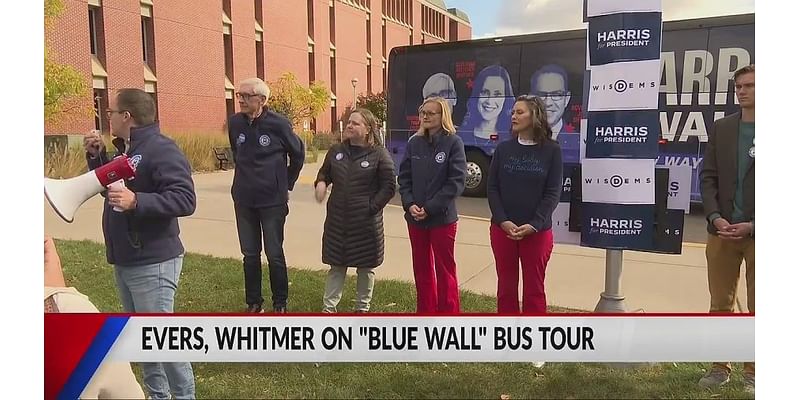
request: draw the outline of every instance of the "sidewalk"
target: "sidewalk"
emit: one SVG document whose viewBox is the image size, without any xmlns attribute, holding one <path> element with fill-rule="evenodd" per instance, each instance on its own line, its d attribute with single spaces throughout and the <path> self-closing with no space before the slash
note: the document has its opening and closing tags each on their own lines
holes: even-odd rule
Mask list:
<svg viewBox="0 0 800 400">
<path fill-rule="evenodd" d="M 682 256 L 625 252 L 622 289 L 629 310 L 643 309 L 648 312 L 707 312 L 709 303 L 704 246 L 685 243 Z M 198 205 L 194 216 L 181 219 L 181 237 L 187 252 L 241 259 L 230 192 L 233 171 L 194 175 Z M 605 252 L 601 250 L 569 245 L 556 245 L 548 267 L 546 283 L 548 304 L 578 309 L 593 310 L 604 287 Z M 328 270 L 321 262 L 321 239 L 326 207 L 313 201 L 311 185 L 319 167 L 318 163 L 306 165 L 290 200 L 290 213 L 287 219 L 285 249 L 288 264 L 292 267 L 315 270 Z M 463 289 L 495 296 L 496 277 L 488 232 L 489 223 L 483 219 L 464 217 L 459 220 L 456 248 L 459 281 Z M 378 279 L 396 279 L 413 282 L 410 247 L 402 208 L 391 205 L 384 210 L 386 246 L 384 264 L 376 270 Z M 102 196 L 94 196 L 77 211 L 73 224 L 64 223 L 44 200 L 45 233 L 61 239 L 87 239 L 103 243 L 101 228 Z M 746 289 L 740 282 L 739 295 L 744 304 Z"/>
</svg>

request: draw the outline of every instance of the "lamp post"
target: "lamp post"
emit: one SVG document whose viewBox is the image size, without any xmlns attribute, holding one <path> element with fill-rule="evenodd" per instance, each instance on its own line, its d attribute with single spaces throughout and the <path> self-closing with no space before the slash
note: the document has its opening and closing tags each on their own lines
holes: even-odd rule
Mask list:
<svg viewBox="0 0 800 400">
<path fill-rule="evenodd" d="M 358 83 L 358 79 L 354 77 L 354 78 L 351 79 L 351 83 L 353 87 L 353 109 L 355 109 L 357 105 L 356 88 L 356 87 Z"/>
</svg>

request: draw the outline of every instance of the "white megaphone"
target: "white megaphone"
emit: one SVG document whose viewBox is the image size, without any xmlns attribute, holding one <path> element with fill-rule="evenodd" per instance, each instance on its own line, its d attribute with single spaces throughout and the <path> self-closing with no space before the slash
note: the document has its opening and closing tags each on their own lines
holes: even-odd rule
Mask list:
<svg viewBox="0 0 800 400">
<path fill-rule="evenodd" d="M 102 192 L 108 187 L 114 183 L 133 178 L 135 174 L 135 168 L 126 155 L 123 154 L 102 166 L 77 177 L 61 180 L 45 178 L 44 188 L 47 200 L 57 214 L 64 220 L 69 223 L 73 222 L 75 212 L 85 201 Z"/>
</svg>

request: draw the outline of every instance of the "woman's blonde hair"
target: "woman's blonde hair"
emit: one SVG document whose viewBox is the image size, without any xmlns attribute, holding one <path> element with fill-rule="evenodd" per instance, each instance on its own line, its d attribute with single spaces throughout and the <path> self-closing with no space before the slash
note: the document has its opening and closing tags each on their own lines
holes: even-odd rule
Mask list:
<svg viewBox="0 0 800 400">
<path fill-rule="evenodd" d="M 436 103 L 440 106 L 442 117 L 442 127 L 445 135 L 451 135 L 455 133 L 456 129 L 452 120 L 452 112 L 450 108 L 450 103 L 443 97 L 437 96 L 426 98 L 418 109 L 418 112 L 421 112 L 424 105 L 431 102 Z M 422 126 L 420 122 L 420 126 L 416 134 L 423 136 L 430 134 Z"/>
<path fill-rule="evenodd" d="M 363 108 L 359 108 L 353 111 L 352 111 L 350 115 L 358 113 L 362 117 L 368 129 L 368 133 L 366 139 L 368 146 L 374 146 L 376 143 L 379 128 L 378 127 L 378 120 L 370 110 Z"/>
</svg>

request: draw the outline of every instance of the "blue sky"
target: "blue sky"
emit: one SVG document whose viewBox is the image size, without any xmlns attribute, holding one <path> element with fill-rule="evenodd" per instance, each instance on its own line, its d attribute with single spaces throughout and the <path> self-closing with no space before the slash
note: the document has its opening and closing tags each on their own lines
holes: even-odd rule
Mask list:
<svg viewBox="0 0 800 400">
<path fill-rule="evenodd" d="M 582 8 L 583 0 L 445 0 L 447 7 L 454 7 L 464 10 L 469 16 L 473 29 L 473 38 L 478 38 L 579 28 L 583 27 L 582 18 Z M 696 18 L 710 16 L 749 13 L 755 12 L 755 0 L 662 0 L 665 20 Z"/>
</svg>

